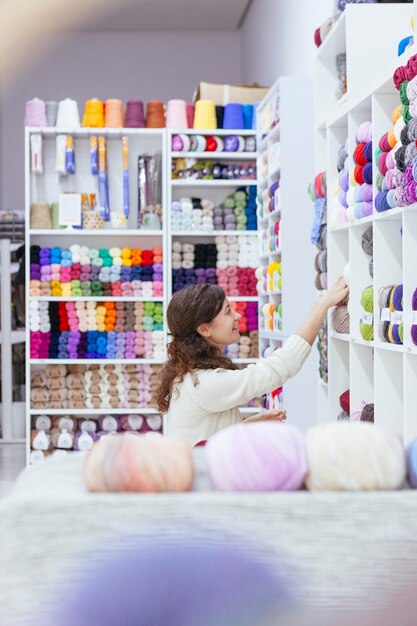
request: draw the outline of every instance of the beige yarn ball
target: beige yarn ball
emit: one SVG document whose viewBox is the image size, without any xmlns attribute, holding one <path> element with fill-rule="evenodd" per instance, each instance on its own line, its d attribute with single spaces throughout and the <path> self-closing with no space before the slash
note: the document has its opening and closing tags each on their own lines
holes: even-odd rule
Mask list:
<svg viewBox="0 0 417 626">
<path fill-rule="evenodd" d="M 404 448 L 398 437 L 391 433 L 378 428 L 371 423 L 361 422 L 346 422 L 342 421 L 319 425 L 306 432 L 306 447 L 308 470 L 306 485 L 310 491 L 364 491 L 391 490 L 400 488 L 406 476 L 406 462 Z"/>
</svg>

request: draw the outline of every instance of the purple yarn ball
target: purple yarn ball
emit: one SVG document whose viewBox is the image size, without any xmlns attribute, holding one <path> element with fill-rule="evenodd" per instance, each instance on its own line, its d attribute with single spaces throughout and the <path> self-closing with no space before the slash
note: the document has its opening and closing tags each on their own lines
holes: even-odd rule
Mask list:
<svg viewBox="0 0 417 626">
<path fill-rule="evenodd" d="M 238 626 L 258 626 L 274 623 L 290 605 L 289 583 L 284 575 L 283 566 L 273 570 L 263 555 L 256 556 L 234 538 L 206 532 L 203 537 L 177 539 L 177 544 L 160 536 L 149 537 L 147 541 L 133 541 L 98 547 L 96 555 L 88 555 L 88 568 L 82 568 L 74 589 L 60 600 L 60 608 L 54 616 L 53 626 Z"/>
<path fill-rule="evenodd" d="M 300 489 L 307 471 L 306 457 L 303 436 L 298 429 L 290 425 L 277 422 L 260 422 L 251 424 L 238 424 L 219 431 L 209 439 L 206 448 L 207 470 L 215 490 L 244 492 L 253 491 L 287 491 Z"/>
</svg>

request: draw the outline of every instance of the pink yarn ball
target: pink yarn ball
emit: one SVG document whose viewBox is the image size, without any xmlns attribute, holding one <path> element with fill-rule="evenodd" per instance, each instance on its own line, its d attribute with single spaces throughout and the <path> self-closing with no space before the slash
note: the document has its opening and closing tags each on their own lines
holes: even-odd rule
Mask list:
<svg viewBox="0 0 417 626">
<path fill-rule="evenodd" d="M 277 422 L 259 422 L 261 423 L 238 424 L 219 431 L 209 440 L 205 448 L 208 474 L 215 489 L 221 491 L 261 492 L 266 491 L 289 491 L 299 489 L 303 483 L 307 468 L 303 437 L 300 431 L 293 426 Z"/>
</svg>

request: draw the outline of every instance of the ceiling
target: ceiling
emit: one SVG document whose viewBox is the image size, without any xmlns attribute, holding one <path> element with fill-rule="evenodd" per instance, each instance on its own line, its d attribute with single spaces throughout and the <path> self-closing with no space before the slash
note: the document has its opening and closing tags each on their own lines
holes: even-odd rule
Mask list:
<svg viewBox="0 0 417 626">
<path fill-rule="evenodd" d="M 84 19 L 82 23 L 75 19 L 70 20 L 72 30 L 103 31 L 109 30 L 128 31 L 178 31 L 189 30 L 212 31 L 225 31 L 238 29 L 243 20 L 251 0 L 124 0 L 120 2 L 112 2 L 110 6 L 108 2 L 102 0 L 102 16 L 100 12 L 100 3 L 96 0 L 97 6 L 93 16 L 88 19 Z M 65 26 L 59 29 L 66 30 Z"/>
</svg>

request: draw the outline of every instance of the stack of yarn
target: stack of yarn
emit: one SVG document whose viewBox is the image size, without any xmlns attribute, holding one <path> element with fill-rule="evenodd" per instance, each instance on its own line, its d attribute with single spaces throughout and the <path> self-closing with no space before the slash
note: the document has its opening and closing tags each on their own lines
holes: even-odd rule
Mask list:
<svg viewBox="0 0 417 626">
<path fill-rule="evenodd" d="M 228 296 L 251 296 L 256 295 L 256 280 L 254 272 L 257 262 L 257 245 L 256 238 L 248 236 L 228 236 L 216 236 L 214 244 L 183 244 L 175 240 L 172 247 L 173 285 L 174 292 L 189 284 L 201 283 L 218 284 L 223 287 Z"/>
<path fill-rule="evenodd" d="M 30 314 L 29 318 L 31 359 L 52 359 L 134 359 L 138 357 L 163 359 L 165 355 L 163 324 L 163 303 L 149 302 L 98 302 L 94 301 L 60 302 L 46 302 L 33 300 L 30 304 Z"/>
<path fill-rule="evenodd" d="M 379 293 L 379 305 L 380 315 L 379 338 L 383 341 L 399 345 L 403 344 L 403 284 L 393 285 L 382 288 Z"/>
<path fill-rule="evenodd" d="M 256 152 L 256 138 L 252 136 L 228 135 L 221 137 L 217 135 L 201 135 L 173 134 L 171 148 L 173 152 L 250 152 L 248 153 Z"/>
<path fill-rule="evenodd" d="M 31 409 L 86 409 L 145 408 L 152 407 L 157 384 L 159 366 L 138 363 L 136 364 L 74 365 L 52 364 L 43 369 L 37 369 L 32 372 L 31 381 Z"/>
<path fill-rule="evenodd" d="M 213 202 L 207 199 L 182 197 L 179 201 L 173 201 L 171 207 L 172 231 L 202 231 L 211 232 L 215 230 L 257 230 L 256 207 L 256 189 L 252 187 L 239 189 L 228 197 L 218 206 L 214 206 Z"/>
<path fill-rule="evenodd" d="M 396 165 L 395 154 L 400 146 L 402 131 L 405 125 L 401 115 L 401 107 L 399 104 L 392 114 L 393 127 L 380 138 L 378 146 L 375 152 L 375 157 L 378 168 L 378 172 L 376 182 L 377 193 L 374 202 L 376 211 L 380 212 L 388 210 L 397 206 L 396 194 L 396 188 L 401 185 L 404 175 Z"/>
<path fill-rule="evenodd" d="M 337 160 L 337 167 L 338 177 L 334 184 L 332 218 L 333 222 L 337 224 L 346 222 L 348 218 L 347 214 L 348 204 L 348 200 L 347 195 L 349 187 L 349 178 L 348 169 L 349 165 L 348 152 L 348 139 L 346 139 L 345 143 L 339 148 Z"/>
<path fill-rule="evenodd" d="M 124 415 L 103 415 L 93 419 L 89 418 L 79 418 L 71 416 L 53 417 L 43 415 L 32 418 L 31 446 L 30 463 L 35 464 L 40 462 L 57 450 L 70 452 L 75 451 L 85 452 L 91 449 L 94 443 L 103 437 L 116 432 L 124 432 L 132 434 L 162 433 L 162 418 L 159 414 L 143 416 L 136 414 L 128 414 Z"/>
<path fill-rule="evenodd" d="M 282 291 L 282 262 L 274 262 L 269 263 L 267 267 L 267 293 L 274 293 Z"/>
<path fill-rule="evenodd" d="M 282 303 L 277 304 L 272 302 L 263 305 L 261 309 L 261 329 L 267 331 L 278 332 L 282 330 Z"/>
<path fill-rule="evenodd" d="M 230 163 L 199 159 L 189 158 L 174 158 L 172 161 L 172 180 L 183 179 L 214 180 L 239 180 L 243 179 L 256 180 L 256 165 L 255 161 L 249 162 L 235 161 Z"/>
<path fill-rule="evenodd" d="M 230 306 L 241 315 L 239 322 L 239 330 L 241 334 L 240 338 L 238 342 L 227 347 L 226 354 L 231 358 L 246 358 L 250 359 L 258 357 L 258 306 L 257 302 L 232 302 Z"/>
<path fill-rule="evenodd" d="M 257 286 L 256 284 L 257 291 L 259 296 L 267 295 L 268 275 L 268 266 L 259 266 L 255 272 L 255 276 L 257 280 Z"/>
<path fill-rule="evenodd" d="M 347 216 L 350 221 L 371 215 L 373 211 L 372 198 L 372 122 L 366 121 L 359 126 L 356 137 L 357 144 L 353 154 L 354 165 L 355 165 L 351 181 L 352 185 L 347 194 L 348 205 Z"/>
<path fill-rule="evenodd" d="M 364 232 L 362 236 L 362 248 L 365 253 L 371 258 L 369 265 L 369 272 L 371 277 L 373 277 L 373 228 L 371 224 Z"/>
<path fill-rule="evenodd" d="M 327 249 L 327 212 L 326 189 L 326 180 L 325 173 L 321 171 L 315 178 L 314 183 L 309 185 L 309 194 L 314 204 L 314 211 L 315 211 L 311 235 L 311 242 L 316 245 L 320 253 Z M 315 284 L 317 289 L 322 290 L 327 289 L 327 272 L 320 272 L 316 275 Z M 320 266 L 324 267 L 323 259 Z M 315 266 L 319 267 L 318 262 Z"/>
<path fill-rule="evenodd" d="M 156 247 L 151 250 L 143 250 L 139 248 L 91 248 L 74 244 L 68 249 L 57 247 L 51 248 L 32 245 L 30 251 L 30 296 L 41 296 L 68 297 L 75 296 L 154 297 L 163 297 L 162 248 Z"/>
<path fill-rule="evenodd" d="M 319 375 L 321 379 L 324 383 L 328 383 L 328 330 L 327 319 L 326 317 L 318 333 L 317 346 L 319 353 Z"/>
</svg>

